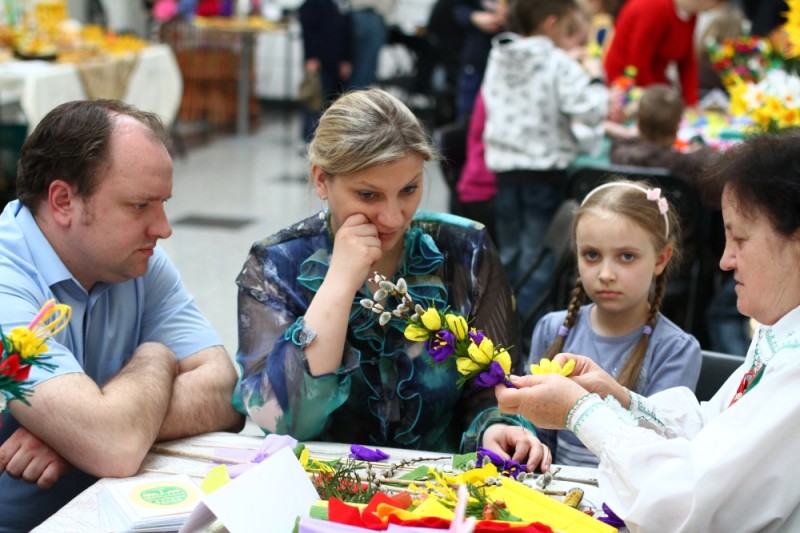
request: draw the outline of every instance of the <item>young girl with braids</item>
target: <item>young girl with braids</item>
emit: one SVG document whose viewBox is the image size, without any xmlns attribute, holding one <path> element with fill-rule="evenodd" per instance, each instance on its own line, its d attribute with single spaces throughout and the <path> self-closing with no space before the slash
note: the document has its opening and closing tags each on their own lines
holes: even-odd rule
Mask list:
<svg viewBox="0 0 800 533">
<path fill-rule="evenodd" d="M 700 373 L 701 355 L 699 342 L 659 312 L 664 295 L 669 271 L 679 263 L 677 244 L 679 232 L 677 218 L 660 191 L 642 182 L 617 180 L 598 186 L 587 195 L 576 213 L 572 231 L 579 273 L 568 309 L 548 314 L 540 320 L 533 333 L 530 363 L 538 363 L 542 357 L 549 359 L 562 352 L 587 355 L 623 385 L 644 397 L 671 387 L 682 385 L 694 390 Z M 596 466 L 599 460 L 569 431 L 561 430 L 550 436 L 554 462 L 567 465 Z"/>
</svg>

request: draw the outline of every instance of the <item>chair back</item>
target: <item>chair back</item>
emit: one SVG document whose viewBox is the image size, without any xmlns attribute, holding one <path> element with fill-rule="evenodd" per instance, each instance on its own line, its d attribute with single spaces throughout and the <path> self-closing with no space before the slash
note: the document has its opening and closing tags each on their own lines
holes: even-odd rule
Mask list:
<svg viewBox="0 0 800 533">
<path fill-rule="evenodd" d="M 699 401 L 707 401 L 715 394 L 729 377 L 743 364 L 745 359 L 741 356 L 706 350 L 702 350 L 702 365 L 695 393 Z"/>
<path fill-rule="evenodd" d="M 662 193 L 676 210 L 681 228 L 681 247 L 683 254 L 683 261 L 678 270 L 678 274 L 669 281 L 664 313 L 687 331 L 699 336 L 705 335 L 703 312 L 710 298 L 711 277 L 714 270 L 713 259 L 705 250 L 710 228 L 711 211 L 703 205 L 696 187 L 686 179 L 670 173 L 666 168 L 646 167 L 608 164 L 608 165 L 584 167 L 574 170 L 570 175 L 567 187 L 567 196 L 580 202 L 594 188 L 608 181 L 620 177 L 636 181 L 646 181 L 652 186 L 661 188 Z"/>
<path fill-rule="evenodd" d="M 547 257 L 554 257 L 547 287 L 524 315 L 520 317 L 521 323 L 522 348 L 526 356 L 530 350 L 531 335 L 536 323 L 545 313 L 565 307 L 574 280 L 572 264 L 572 248 L 571 229 L 578 203 L 573 199 L 567 199 L 561 204 L 551 221 L 541 243 L 541 251 L 516 281 L 513 287 L 514 295 L 518 294 L 528 279 L 540 266 Z"/>
</svg>

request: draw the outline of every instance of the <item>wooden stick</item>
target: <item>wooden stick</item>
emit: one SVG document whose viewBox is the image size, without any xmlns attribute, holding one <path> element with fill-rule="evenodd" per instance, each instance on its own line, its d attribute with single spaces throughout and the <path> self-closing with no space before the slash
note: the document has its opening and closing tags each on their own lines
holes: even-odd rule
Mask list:
<svg viewBox="0 0 800 533">
<path fill-rule="evenodd" d="M 169 470 L 148 468 L 141 469 L 141 473 L 154 473 L 168 475 L 183 475 L 184 473 L 176 471 Z M 196 474 L 186 473 L 190 477 L 201 479 L 203 479 L 207 476 Z"/>
<path fill-rule="evenodd" d="M 258 445 L 243 444 L 235 443 L 226 443 L 218 442 L 203 441 L 199 442 L 195 442 L 191 443 L 191 446 L 209 448 L 222 448 L 233 449 L 256 450 L 260 449 Z"/>
<path fill-rule="evenodd" d="M 553 479 L 560 481 L 565 481 L 579 483 L 588 485 L 599 486 L 597 479 L 590 478 L 586 479 L 570 477 L 560 476 L 554 476 Z"/>
<path fill-rule="evenodd" d="M 152 446 L 150 452 L 166 455 L 222 464 L 246 464 L 250 461 L 222 457 L 172 449 L 161 446 Z"/>
<path fill-rule="evenodd" d="M 566 491 L 560 490 L 538 489 L 534 489 L 546 495 L 559 496 L 564 496 L 568 493 Z"/>
</svg>

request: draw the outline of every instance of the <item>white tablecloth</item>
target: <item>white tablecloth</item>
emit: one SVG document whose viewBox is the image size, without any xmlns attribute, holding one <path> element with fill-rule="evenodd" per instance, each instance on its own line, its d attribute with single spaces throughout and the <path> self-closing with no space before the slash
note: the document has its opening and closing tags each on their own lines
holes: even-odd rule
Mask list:
<svg viewBox="0 0 800 533">
<path fill-rule="evenodd" d="M 6 102 L 16 96 L 28 122 L 30 133 L 48 112 L 57 106 L 68 101 L 87 99 L 77 68 L 74 64 L 39 61 L 11 61 L 0 64 L 0 89 Z M 179 109 L 183 88 L 182 76 L 173 52 L 168 46 L 159 44 L 147 47 L 140 52 L 130 77 L 123 100 L 143 110 L 156 113 L 169 125 L 173 122 Z"/>
<path fill-rule="evenodd" d="M 86 533 L 101 533 L 97 496 L 104 483 L 116 480 L 101 479 L 32 531 L 36 533 L 72 533 L 79 531 Z M 212 456 L 215 449 L 228 447 L 255 450 L 262 444 L 263 437 L 218 432 L 160 444 L 171 449 Z M 179 457 L 150 452 L 147 456 L 138 477 L 149 477 L 178 472 L 190 475 L 199 483 L 214 463 L 190 458 Z M 599 508 L 602 503 L 598 487 L 590 483 L 581 483 L 577 480 L 594 480 L 596 470 L 578 467 L 555 466 L 560 471 L 547 488 L 556 491 L 567 491 L 574 487 L 583 488 L 585 505 Z M 452 464 L 452 458 L 446 454 L 379 447 L 390 456 L 389 462 L 408 459 L 427 458 L 426 463 L 445 466 Z M 309 442 L 305 445 L 314 457 L 346 457 L 349 453 L 349 444 Z"/>
</svg>

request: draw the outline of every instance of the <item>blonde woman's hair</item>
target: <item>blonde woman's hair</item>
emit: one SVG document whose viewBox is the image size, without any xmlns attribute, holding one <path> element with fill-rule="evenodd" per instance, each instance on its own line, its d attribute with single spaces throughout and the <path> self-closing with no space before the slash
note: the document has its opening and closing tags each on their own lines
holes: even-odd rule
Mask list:
<svg viewBox="0 0 800 533">
<path fill-rule="evenodd" d="M 607 186 L 589 193 L 583 203 L 576 212 L 572 228 L 573 246 L 576 246 L 576 232 L 579 223 L 584 214 L 606 211 L 625 217 L 646 231 L 649 235 L 656 251 L 660 251 L 671 245 L 673 249 L 672 256 L 663 271 L 654 280 L 649 298 L 650 308 L 645 323 L 642 334 L 616 377 L 617 381 L 631 390 L 635 390 L 645 357 L 649 341 L 664 298 L 667 280 L 680 263 L 680 229 L 674 206 L 670 205 L 668 212 L 662 215 L 656 201 L 649 200 L 644 189 L 653 189 L 652 185 L 646 182 L 625 180 L 615 177 L 610 182 L 621 186 Z M 549 360 L 562 351 L 567 337 L 577 321 L 580 308 L 588 298 L 582 282 L 578 275 L 565 319 L 554 342 L 549 347 L 545 355 Z"/>
<path fill-rule="evenodd" d="M 380 89 L 373 88 L 345 93 L 332 103 L 321 117 L 314 136 L 308 148 L 309 164 L 316 165 L 330 176 L 353 173 L 377 165 L 396 161 L 411 153 L 417 154 L 427 161 L 436 161 L 439 156 L 429 136 L 415 115 L 400 100 Z"/>
</svg>

